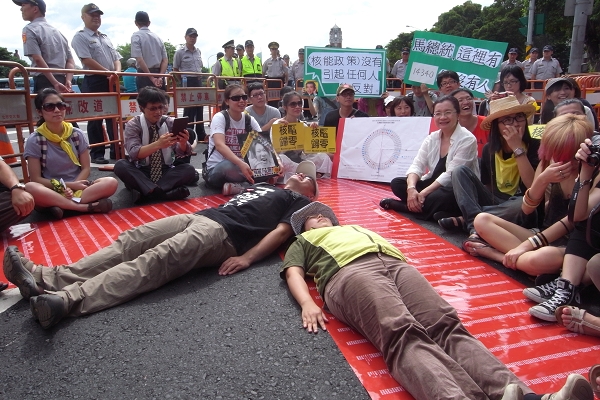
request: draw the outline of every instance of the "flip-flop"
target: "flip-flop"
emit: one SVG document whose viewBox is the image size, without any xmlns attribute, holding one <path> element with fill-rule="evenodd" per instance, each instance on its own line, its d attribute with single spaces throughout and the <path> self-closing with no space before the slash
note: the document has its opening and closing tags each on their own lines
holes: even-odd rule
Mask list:
<svg viewBox="0 0 600 400">
<path fill-rule="evenodd" d="M 454 230 L 463 229 L 464 227 L 464 219 L 461 215 L 457 217 L 451 217 L 441 218 L 437 221 L 440 227 L 441 227 L 447 230 Z"/>
<path fill-rule="evenodd" d="M 565 326 L 569 330 L 576 333 L 585 334 L 584 327 L 586 327 L 590 330 L 598 332 L 594 336 L 600 336 L 600 326 L 595 325 L 588 322 L 584 320 L 585 315 L 587 311 L 573 306 L 565 305 L 567 306 L 560 306 L 555 310 L 555 314 L 557 321 L 561 326 Z M 562 319 L 563 315 L 562 310 L 567 307 L 570 308 L 572 317 L 571 322 L 567 325 L 564 324 Z"/>
<path fill-rule="evenodd" d="M 600 364 L 596 364 L 590 368 L 589 375 L 589 379 L 594 393 L 597 398 L 600 398 L 600 385 L 596 382 L 598 377 L 600 377 Z"/>
<path fill-rule="evenodd" d="M 470 254 L 470 255 L 477 256 L 477 251 L 484 248 L 489 248 L 490 246 L 489 244 L 479 237 L 479 235 L 475 234 L 471 234 L 467 239 L 462 242 L 462 246 L 463 250 Z M 483 245 L 481 246 L 476 248 L 472 248 L 470 251 L 466 245 L 469 243 L 475 243 Z"/>
</svg>

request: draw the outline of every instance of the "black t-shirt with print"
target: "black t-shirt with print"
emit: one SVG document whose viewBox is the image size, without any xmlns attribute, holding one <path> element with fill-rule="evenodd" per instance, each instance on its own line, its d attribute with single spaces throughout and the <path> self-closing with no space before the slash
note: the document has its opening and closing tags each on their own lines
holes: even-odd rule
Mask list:
<svg viewBox="0 0 600 400">
<path fill-rule="evenodd" d="M 291 214 L 310 203 L 307 197 L 287 189 L 282 189 L 271 185 L 259 184 L 249 188 L 244 192 L 234 197 L 226 203 L 221 205 L 217 208 L 212 208 L 200 211 L 196 213 L 207 217 L 223 226 L 236 249 L 237 253 L 241 255 L 254 246 L 281 223 L 290 223 Z"/>
</svg>

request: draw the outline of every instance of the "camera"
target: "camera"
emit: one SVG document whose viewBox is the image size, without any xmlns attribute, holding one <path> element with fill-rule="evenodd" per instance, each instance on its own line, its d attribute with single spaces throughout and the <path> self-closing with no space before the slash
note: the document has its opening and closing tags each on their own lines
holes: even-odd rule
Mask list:
<svg viewBox="0 0 600 400">
<path fill-rule="evenodd" d="M 588 146 L 589 151 L 590 150 L 591 154 L 587 156 L 586 162 L 589 166 L 596 167 L 600 165 L 600 135 L 598 132 L 594 132 L 594 136 L 591 137 L 592 145 Z"/>
</svg>

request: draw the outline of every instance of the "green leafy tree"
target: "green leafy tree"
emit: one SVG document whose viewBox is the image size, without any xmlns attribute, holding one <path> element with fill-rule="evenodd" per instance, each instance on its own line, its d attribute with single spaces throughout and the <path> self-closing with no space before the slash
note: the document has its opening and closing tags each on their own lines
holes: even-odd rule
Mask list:
<svg viewBox="0 0 600 400">
<path fill-rule="evenodd" d="M 482 9 L 481 18 L 482 25 L 473 31 L 473 38 L 483 40 L 504 42 L 508 42 L 508 49 L 513 48 L 519 48 L 521 56 L 526 53 L 525 38 L 519 31 L 521 25 L 519 18 L 523 17 L 527 11 L 522 0 L 496 0 L 493 4 Z"/>
<path fill-rule="evenodd" d="M 591 71 L 600 72 L 600 0 L 595 0 L 592 15 L 588 18 L 588 22 L 586 28 L 586 47 L 588 54 L 589 62 Z"/>
<path fill-rule="evenodd" d="M 6 47 L 0 47 L 0 61 L 11 61 L 19 63 L 27 68 L 30 65 L 25 61 L 13 56 L 13 52 L 10 52 Z M 0 78 L 6 78 L 10 72 L 11 68 L 3 66 L 0 66 Z"/>
<path fill-rule="evenodd" d="M 122 56 L 121 60 L 122 66 L 125 65 L 126 61 L 130 58 L 131 58 L 131 44 L 129 43 L 125 43 L 127 44 L 117 46 L 117 52 Z"/>
<path fill-rule="evenodd" d="M 177 49 L 176 46 L 175 46 L 169 42 L 165 41 L 164 44 L 167 53 L 168 63 L 172 64 L 174 59 L 174 55 Z"/>
<path fill-rule="evenodd" d="M 431 30 L 433 32 L 445 34 L 472 38 L 475 30 L 480 28 L 483 24 L 482 17 L 482 6 L 467 0 L 464 4 L 456 6 L 447 12 L 440 14 L 437 21 Z"/>
</svg>

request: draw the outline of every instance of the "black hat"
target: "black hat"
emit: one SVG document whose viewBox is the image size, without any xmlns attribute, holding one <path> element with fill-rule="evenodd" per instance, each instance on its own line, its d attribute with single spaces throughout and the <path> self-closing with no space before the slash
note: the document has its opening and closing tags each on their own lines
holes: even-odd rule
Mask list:
<svg viewBox="0 0 600 400">
<path fill-rule="evenodd" d="M 186 31 L 185 37 L 186 36 L 194 36 L 192 35 L 198 36 L 197 30 L 193 28 L 188 28 Z"/>
<path fill-rule="evenodd" d="M 279 44 L 277 42 L 273 41 L 274 42 L 270 42 L 268 46 L 270 50 L 272 48 L 277 48 L 277 49 L 279 48 Z"/>
<path fill-rule="evenodd" d="M 304 48 L 301 48 L 298 50 L 298 54 L 305 54 L 305 52 Z"/>
<path fill-rule="evenodd" d="M 254 46 L 253 41 L 251 40 L 246 40 L 245 43 L 246 48 L 248 46 Z"/>
<path fill-rule="evenodd" d="M 539 53 L 539 49 L 535 47 L 530 50 L 530 54 L 535 52 L 538 53 Z"/>
<path fill-rule="evenodd" d="M 143 11 L 138 11 L 135 16 L 135 22 L 144 23 L 149 23 L 150 21 L 148 13 Z"/>
<path fill-rule="evenodd" d="M 376 45 L 375 49 L 383 49 L 383 46 L 381 45 Z"/>
<path fill-rule="evenodd" d="M 25 3 L 28 3 L 34 6 L 37 6 L 42 14 L 46 14 L 46 5 L 44 1 L 45 0 L 12 0 L 15 4 L 20 6 Z"/>
<path fill-rule="evenodd" d="M 216 59 L 219 59 L 223 57 L 224 55 L 224 53 L 222 52 L 218 52 L 216 57 L 218 58 Z"/>
<path fill-rule="evenodd" d="M 508 53 L 510 53 L 508 54 L 514 53 L 518 54 L 518 49 L 516 48 L 510 48 Z"/>
<path fill-rule="evenodd" d="M 410 52 L 408 47 L 404 47 L 402 50 L 402 54 L 408 54 Z"/>
<path fill-rule="evenodd" d="M 242 44 L 238 44 L 236 47 L 236 50 L 244 50 L 244 46 Z"/>
<path fill-rule="evenodd" d="M 234 40 L 232 39 L 227 42 L 222 46 L 224 49 L 229 47 L 233 48 L 235 47 L 234 42 Z"/>
<path fill-rule="evenodd" d="M 553 51 L 553 46 L 549 45 L 545 45 L 543 49 L 543 51 Z"/>
<path fill-rule="evenodd" d="M 101 15 L 105 14 L 102 12 L 98 6 L 93 3 L 89 3 L 89 4 L 84 5 L 81 11 L 82 11 L 82 14 L 86 13 L 87 14 L 91 14 L 97 12 Z"/>
</svg>

